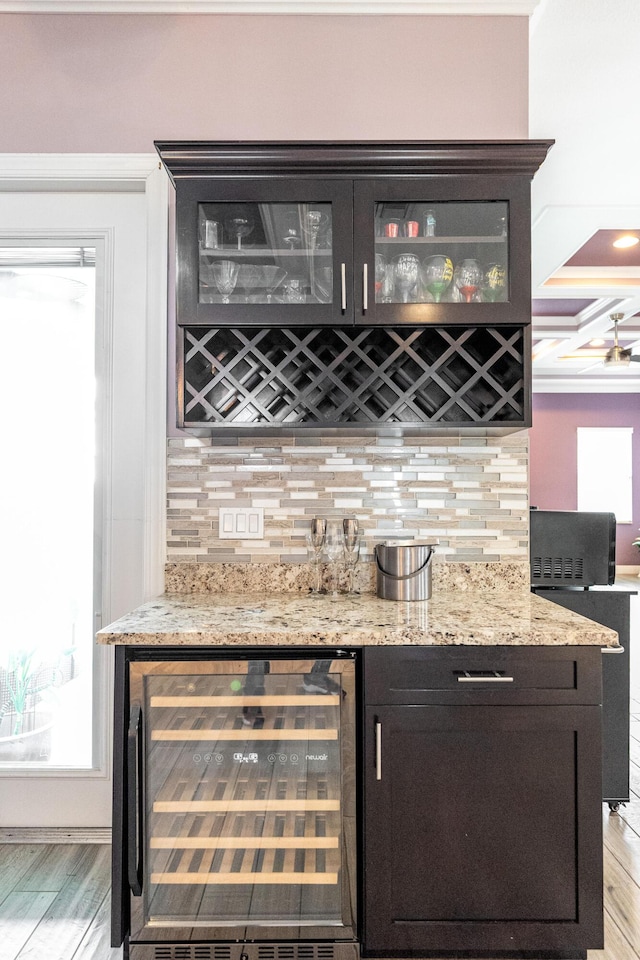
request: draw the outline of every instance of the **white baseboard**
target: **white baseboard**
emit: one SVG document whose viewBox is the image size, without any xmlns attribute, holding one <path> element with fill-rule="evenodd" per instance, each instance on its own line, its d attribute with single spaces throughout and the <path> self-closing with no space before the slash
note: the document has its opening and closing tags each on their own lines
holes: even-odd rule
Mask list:
<svg viewBox="0 0 640 960">
<path fill-rule="evenodd" d="M 6 827 L 0 829 L 0 844 L 36 843 L 49 844 L 111 844 L 111 830 L 106 828 L 40 828 Z"/>
</svg>

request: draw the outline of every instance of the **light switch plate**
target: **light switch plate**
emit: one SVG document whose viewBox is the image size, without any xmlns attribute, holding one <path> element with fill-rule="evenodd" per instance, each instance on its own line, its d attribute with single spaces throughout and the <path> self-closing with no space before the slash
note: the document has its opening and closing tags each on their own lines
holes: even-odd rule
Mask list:
<svg viewBox="0 0 640 960">
<path fill-rule="evenodd" d="M 219 512 L 219 539 L 264 539 L 264 508 L 234 508 L 220 507 Z"/>
</svg>

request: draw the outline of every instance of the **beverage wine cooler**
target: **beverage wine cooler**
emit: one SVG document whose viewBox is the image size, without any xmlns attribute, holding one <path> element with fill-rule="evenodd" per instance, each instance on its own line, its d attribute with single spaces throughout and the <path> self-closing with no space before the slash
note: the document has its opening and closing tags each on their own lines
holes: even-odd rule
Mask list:
<svg viewBox="0 0 640 960">
<path fill-rule="evenodd" d="M 356 956 L 355 705 L 355 655 L 330 649 L 316 660 L 282 651 L 228 651 L 228 656 L 170 659 L 145 647 L 147 659 L 134 656 L 126 665 L 130 719 L 121 771 L 126 811 L 123 817 L 122 887 L 128 887 L 128 934 L 124 953 L 135 960 L 345 960 Z"/>
</svg>

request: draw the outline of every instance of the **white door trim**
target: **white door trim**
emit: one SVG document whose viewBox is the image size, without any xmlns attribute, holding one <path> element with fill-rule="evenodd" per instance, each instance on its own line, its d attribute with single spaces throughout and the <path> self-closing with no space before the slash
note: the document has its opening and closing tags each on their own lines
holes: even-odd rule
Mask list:
<svg viewBox="0 0 640 960">
<path fill-rule="evenodd" d="M 0 154 L 0 191 L 46 190 L 51 191 L 95 190 L 99 191 L 122 190 L 144 192 L 146 199 L 147 229 L 146 300 L 146 402 L 144 510 L 145 540 L 144 572 L 145 600 L 163 591 L 166 549 L 165 528 L 166 450 L 166 354 L 168 203 L 169 180 L 155 154 Z M 104 596 L 103 626 L 123 611 L 113 612 L 109 596 Z"/>
<path fill-rule="evenodd" d="M 140 386 L 142 429 L 142 480 L 139 506 L 142 529 L 135 560 L 140 557 L 138 592 L 140 601 L 163 592 L 165 543 L 166 425 L 166 342 L 168 199 L 168 178 L 155 155 L 34 155 L 0 154 L 0 193 L 56 193 L 73 195 L 76 191 L 120 195 L 131 192 L 144 195 L 146 269 L 139 269 L 144 295 L 144 329 L 138 332 L 140 342 L 144 343 L 144 360 L 140 370 Z M 14 771 L 9 775 L 17 781 L 24 778 L 60 781 L 61 797 L 73 797 L 73 780 L 109 780 L 111 775 L 111 725 L 108 721 L 106 750 L 96 755 L 96 767 L 90 771 Z M 119 584 L 127 574 L 110 567 L 109 550 L 111 507 L 109 490 L 102 499 L 106 543 L 102 551 L 103 567 L 102 626 L 125 612 Z M 104 251 L 105 272 L 113 274 L 114 235 L 107 222 L 92 229 L 70 227 L 66 225 L 46 232 L 47 236 L 62 244 L 67 237 L 94 239 Z M 102 684 L 95 701 L 95 710 L 106 720 L 112 710 L 111 651 L 107 648 L 96 648 L 96 657 L 102 667 Z M 109 342 L 114 305 L 109 299 L 114 284 L 105 283 L 107 294 L 102 300 L 105 361 L 109 364 L 110 346 Z M 2 235 L 19 237 L 28 242 L 29 237 L 43 237 L 43 229 L 2 229 Z M 104 429 L 110 437 L 114 398 L 113 392 L 105 400 L 102 412 Z M 110 596 L 109 585 L 113 579 L 115 591 Z"/>
</svg>

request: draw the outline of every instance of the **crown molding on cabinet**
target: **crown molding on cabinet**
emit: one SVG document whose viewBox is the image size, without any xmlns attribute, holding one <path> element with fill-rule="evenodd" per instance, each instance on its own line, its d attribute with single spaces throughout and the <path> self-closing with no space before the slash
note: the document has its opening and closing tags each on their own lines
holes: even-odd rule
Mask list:
<svg viewBox="0 0 640 960">
<path fill-rule="evenodd" d="M 400 15 L 530 16 L 541 0 L 0 0 L 0 12 L 23 13 L 71 13 L 182 14 L 307 15 Z"/>
</svg>

